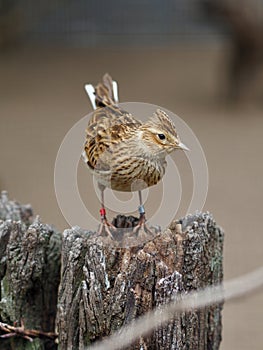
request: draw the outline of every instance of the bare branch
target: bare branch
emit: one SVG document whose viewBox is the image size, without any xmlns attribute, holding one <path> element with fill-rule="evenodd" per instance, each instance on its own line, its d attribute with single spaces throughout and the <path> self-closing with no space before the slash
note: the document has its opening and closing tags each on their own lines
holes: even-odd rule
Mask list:
<svg viewBox="0 0 263 350">
<path fill-rule="evenodd" d="M 48 338 L 54 340 L 56 340 L 57 336 L 57 334 L 52 332 L 46 332 L 30 329 L 26 329 L 23 322 L 21 320 L 21 326 L 19 327 L 8 325 L 10 324 L 0 322 L 0 330 L 7 333 L 2 335 L 1 334 L 0 338 L 8 338 L 17 336 L 15 337 L 21 337 L 32 342 L 34 337 L 35 338 Z"/>
</svg>

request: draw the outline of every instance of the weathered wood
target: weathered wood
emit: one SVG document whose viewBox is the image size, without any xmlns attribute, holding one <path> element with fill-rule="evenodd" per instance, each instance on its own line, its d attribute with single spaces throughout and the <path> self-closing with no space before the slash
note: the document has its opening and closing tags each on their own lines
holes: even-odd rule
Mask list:
<svg viewBox="0 0 263 350">
<path fill-rule="evenodd" d="M 5 191 L 0 198 L 0 237 L 0 281 L 1 285 L 0 300 L 0 321 L 10 324 L 19 323 L 23 319 L 26 328 L 31 328 L 47 332 L 55 330 L 55 324 L 58 285 L 60 278 L 61 235 L 51 226 L 41 223 L 37 217 L 32 223 L 32 210 L 30 206 L 21 206 L 15 202 L 9 201 Z M 16 338 L 0 340 L 0 349 L 56 349 L 54 341 L 36 339 L 32 344 L 27 340 Z"/>
<path fill-rule="evenodd" d="M 0 195 L 0 220 L 7 221 L 5 220 L 20 221 L 28 226 L 31 222 L 32 224 L 33 215 L 33 211 L 30 205 L 22 205 L 19 203 L 15 201 L 9 200 L 7 191 L 2 191 Z"/>
<path fill-rule="evenodd" d="M 61 349 L 82 349 L 92 342 L 112 333 L 152 308 L 156 308 L 183 293 L 221 282 L 223 274 L 222 265 L 223 233 L 216 225 L 210 214 L 198 214 L 188 216 L 179 222 L 172 223 L 171 227 L 158 235 L 151 240 L 129 248 L 120 248 L 113 245 L 109 239 L 95 236 L 90 232 L 84 231 L 77 227 L 64 232 L 63 236 L 62 257 L 62 279 L 59 290 L 57 324 Z M 209 349 L 214 350 L 218 349 L 221 339 L 221 311 L 222 305 L 215 305 L 203 309 L 177 315 L 164 327 L 157 330 L 146 338 L 141 338 L 137 343 L 132 345 L 129 349 L 185 349 L 202 350 Z"/>
<path fill-rule="evenodd" d="M 172 299 L 180 298 L 180 294 L 222 282 L 222 263 L 223 234 L 209 214 L 190 215 L 178 222 L 173 222 L 168 229 L 145 242 L 143 238 L 116 233 L 117 241 L 116 245 L 107 237 L 100 237 L 89 231 L 85 231 L 77 227 L 64 231 L 61 243 L 61 235 L 51 226 L 41 223 L 38 218 L 33 219 L 31 206 L 22 206 L 15 202 L 9 201 L 6 192 L 0 196 L 0 321 L 10 324 L 23 319 L 26 328 L 47 332 L 54 331 L 56 318 L 60 350 L 81 349 L 93 342 L 112 333 L 149 310 L 159 307 Z M 221 339 L 221 305 L 214 305 L 203 309 L 175 315 L 168 324 L 137 341 L 128 349 L 173 349 L 218 350 Z M 0 348 L 4 350 L 11 349 L 44 350 L 57 348 L 53 341 L 37 339 L 32 342 L 16 337 L 6 340 L 0 339 Z M 131 217 L 120 216 L 115 220 L 115 224 L 127 227 L 135 225 L 137 220 Z M 62 269 L 60 275 L 60 261 L 62 251 Z M 58 300 L 57 295 L 60 280 Z"/>
</svg>

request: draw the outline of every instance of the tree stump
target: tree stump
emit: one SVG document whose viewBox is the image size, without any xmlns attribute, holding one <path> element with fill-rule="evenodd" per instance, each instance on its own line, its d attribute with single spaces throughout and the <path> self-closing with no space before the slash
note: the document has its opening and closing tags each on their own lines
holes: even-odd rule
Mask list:
<svg viewBox="0 0 263 350">
<path fill-rule="evenodd" d="M 77 227 L 64 231 L 62 242 L 62 280 L 59 288 L 57 326 L 61 349 L 83 349 L 91 343 L 111 334 L 137 317 L 152 309 L 170 301 L 181 293 L 185 293 L 211 285 L 221 283 L 223 275 L 222 264 L 223 233 L 216 225 L 210 214 L 200 214 L 190 215 L 180 221 L 171 223 L 170 228 L 159 234 L 149 241 L 132 247 L 124 248 L 117 247 L 105 238 L 94 235 Z M 221 339 L 221 313 L 222 305 L 214 305 L 202 309 L 176 315 L 168 324 L 146 337 L 141 337 L 137 342 L 127 349 L 167 349 L 218 350 Z"/>
<path fill-rule="evenodd" d="M 202 213 L 187 216 L 181 220 L 172 222 L 170 227 L 147 241 L 137 241 L 137 245 L 122 246 L 114 245 L 108 237 L 100 237 L 96 234 L 76 227 L 64 231 L 62 235 L 49 225 L 42 224 L 38 218 L 33 219 L 31 206 L 23 206 L 8 200 L 7 194 L 4 191 L 0 197 L 0 321 L 10 324 L 24 320 L 26 329 L 34 329 L 46 332 L 55 332 L 55 316 L 58 335 L 59 349 L 64 350 L 85 348 L 95 341 L 109 335 L 148 311 L 177 298 L 184 293 L 222 282 L 223 274 L 222 264 L 223 232 L 216 224 L 210 214 Z M 205 308 L 177 314 L 165 325 L 145 337 L 142 337 L 127 349 L 171 349 L 218 350 L 221 339 L 221 315 L 222 303 Z M 17 336 L 9 339 L 0 339 L 0 348 L 4 350 L 15 349 L 39 350 L 56 349 L 56 344 L 47 338 L 36 339 L 32 342 Z M 122 216 L 116 219 L 115 223 L 121 222 L 124 226 L 137 221 Z M 6 335 L 4 331 L 0 331 L 0 335 Z"/>
<path fill-rule="evenodd" d="M 0 302 L 0 321 L 7 323 L 12 325 L 16 323 L 20 325 L 23 319 L 26 328 L 31 329 L 35 329 L 47 332 L 54 331 L 55 325 L 57 298 L 58 287 L 60 278 L 61 236 L 52 226 L 41 223 L 38 218 L 32 221 L 32 210 L 30 206 L 22 206 L 15 202 L 9 201 L 6 192 L 3 192 L 0 198 L 0 235 L 0 281 L 1 285 Z M 0 339 L 0 348 L 3 349 L 29 350 L 34 349 L 56 349 L 54 341 L 46 339 L 35 339 L 32 344 L 27 340 L 17 337 L 8 339 Z"/>
</svg>

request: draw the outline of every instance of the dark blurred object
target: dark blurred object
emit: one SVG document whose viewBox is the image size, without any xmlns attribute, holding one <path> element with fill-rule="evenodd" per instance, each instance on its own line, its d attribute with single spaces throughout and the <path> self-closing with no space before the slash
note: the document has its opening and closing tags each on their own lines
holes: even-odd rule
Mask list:
<svg viewBox="0 0 263 350">
<path fill-rule="evenodd" d="M 32 35 L 40 23 L 45 23 L 46 18 L 57 11 L 57 9 L 62 8 L 68 4 L 69 0 L 58 0 L 54 1 L 38 0 L 28 0 L 23 2 L 22 0 L 0 0 L 0 50 L 14 48 L 20 43 L 32 39 Z"/>
<path fill-rule="evenodd" d="M 7 48 L 13 45 L 17 44 L 22 28 L 22 14 L 21 9 L 18 2 L 13 0 L 0 0 L 0 49 Z"/>
<path fill-rule="evenodd" d="M 196 43 L 197 38 L 201 43 L 211 38 L 211 34 L 217 33 L 217 28 L 207 25 L 207 21 L 201 21 L 199 7 L 200 0 L 168 0 L 164 1 L 134 0 L 113 0 L 109 1 L 103 0 L 92 1 L 80 0 L 0 0 L 0 35 L 2 44 L 9 47 L 16 43 L 42 46 L 47 45 L 71 46 L 76 47 L 112 46 L 171 47 L 179 43 Z"/>
<path fill-rule="evenodd" d="M 256 75 L 263 64 L 263 0 L 248 1 L 222 0 L 203 0 L 205 10 L 210 17 L 223 20 L 230 33 L 231 43 L 230 55 L 228 59 L 227 75 L 228 83 L 226 89 L 226 94 L 229 99 L 234 102 L 244 97 L 252 88 L 255 81 Z"/>
</svg>

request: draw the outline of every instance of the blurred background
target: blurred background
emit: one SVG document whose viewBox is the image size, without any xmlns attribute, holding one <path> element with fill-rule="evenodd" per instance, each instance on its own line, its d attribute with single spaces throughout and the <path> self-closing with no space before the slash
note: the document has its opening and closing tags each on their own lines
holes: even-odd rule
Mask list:
<svg viewBox="0 0 263 350">
<path fill-rule="evenodd" d="M 207 159 L 210 177 L 209 192 L 204 210 L 212 212 L 217 223 L 225 229 L 225 247 L 224 266 L 226 279 L 248 272 L 262 264 L 263 233 L 262 229 L 263 167 L 263 1 L 205 0 L 139 0 L 96 0 L 58 0 L 54 1 L 34 0 L 0 0 L 0 189 L 8 190 L 10 198 L 33 205 L 35 214 L 39 214 L 44 222 L 52 223 L 61 230 L 68 226 L 57 205 L 53 183 L 54 164 L 59 147 L 67 131 L 86 114 L 92 111 L 83 87 L 86 82 L 97 83 L 105 72 L 109 72 L 119 83 L 121 101 L 136 101 L 152 103 L 167 108 L 182 117 L 199 139 Z M 226 304 L 224 308 L 224 329 L 221 349 L 262 350 L 263 292 L 237 302 Z M 83 189 L 87 180 L 85 200 L 98 213 L 99 203 L 88 183 L 91 177 L 81 163 L 78 172 L 80 184 Z M 192 186 L 190 168 L 182 154 L 176 156 L 185 187 L 186 199 L 188 183 Z M 184 212 L 179 210 L 177 217 Z"/>
</svg>

